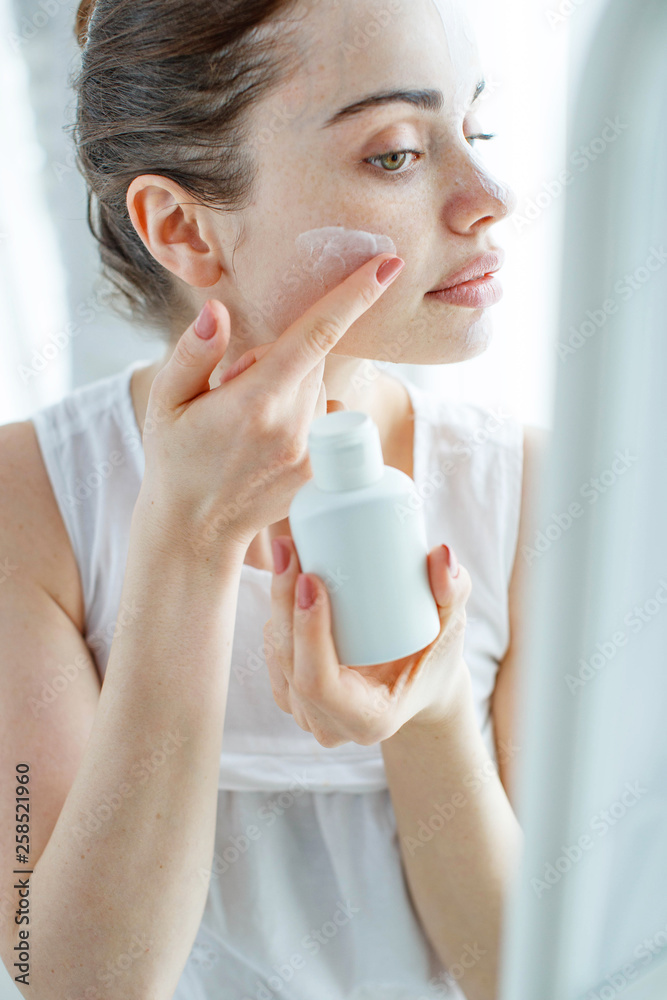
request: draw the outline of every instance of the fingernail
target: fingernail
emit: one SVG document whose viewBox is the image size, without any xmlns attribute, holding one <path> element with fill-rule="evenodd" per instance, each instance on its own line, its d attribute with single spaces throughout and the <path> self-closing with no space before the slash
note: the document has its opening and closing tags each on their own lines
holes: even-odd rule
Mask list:
<svg viewBox="0 0 667 1000">
<path fill-rule="evenodd" d="M 297 584 L 297 596 L 298 606 L 302 609 L 309 609 L 315 600 L 315 590 L 308 576 L 299 573 Z"/>
<path fill-rule="evenodd" d="M 287 549 L 285 545 L 277 539 L 273 539 L 271 544 L 273 553 L 274 567 L 276 574 L 282 574 L 287 568 L 289 566 L 291 553 Z"/>
<path fill-rule="evenodd" d="M 455 552 L 447 546 L 443 544 L 443 548 L 445 551 L 446 558 L 450 574 L 454 578 L 458 577 L 459 573 L 459 564 Z"/>
<path fill-rule="evenodd" d="M 387 285 L 394 279 L 395 279 L 405 266 L 405 262 L 400 257 L 396 257 L 384 261 L 380 266 L 377 272 L 377 279 L 380 284 Z"/>
<path fill-rule="evenodd" d="M 207 340 L 212 338 L 216 331 L 217 325 L 215 316 L 208 300 L 207 301 L 195 323 L 194 330 L 201 339 Z"/>
</svg>

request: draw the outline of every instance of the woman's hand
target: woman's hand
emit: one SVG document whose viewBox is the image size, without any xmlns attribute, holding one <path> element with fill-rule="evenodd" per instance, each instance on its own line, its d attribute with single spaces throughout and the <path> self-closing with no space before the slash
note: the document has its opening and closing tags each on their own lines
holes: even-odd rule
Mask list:
<svg viewBox="0 0 667 1000">
<path fill-rule="evenodd" d="M 221 547 L 221 541 L 245 549 L 262 528 L 286 518 L 294 495 L 313 476 L 306 445 L 312 421 L 328 412 L 323 377 L 326 357 L 352 324 L 378 300 L 389 284 L 382 284 L 377 276 L 378 268 L 397 257 L 384 253 L 367 262 L 314 305 L 272 343 L 253 348 L 232 365 L 216 388 L 209 388 L 211 377 L 224 355 L 230 342 L 231 322 L 228 310 L 220 301 L 209 299 L 198 320 L 181 336 L 169 361 L 159 370 L 151 385 L 143 436 L 146 467 L 140 493 L 142 504 L 155 522 L 182 541 L 184 537 L 196 552 Z"/>
<path fill-rule="evenodd" d="M 465 606 L 471 591 L 471 579 L 466 569 L 457 565 L 455 554 L 451 554 L 453 565 L 449 566 L 446 546 L 438 546 L 427 555 L 431 588 L 439 609 L 441 628 L 439 636 L 419 653 L 379 665 L 348 667 L 339 663 L 331 628 L 331 607 L 325 583 L 315 574 L 301 575 L 296 547 L 289 535 L 273 539 L 274 559 L 281 558 L 276 546 L 284 546 L 290 562 L 282 573 L 274 572 L 271 591 L 272 617 L 264 626 L 265 649 L 274 699 L 280 708 L 293 715 L 300 728 L 313 733 L 320 744 L 331 748 L 351 741 L 367 746 L 390 738 L 409 720 L 427 723 L 445 722 L 458 705 L 461 692 L 466 690 L 470 675 L 462 655 L 466 618 Z M 306 611 L 297 600 L 305 580 L 313 584 L 313 603 Z"/>
</svg>

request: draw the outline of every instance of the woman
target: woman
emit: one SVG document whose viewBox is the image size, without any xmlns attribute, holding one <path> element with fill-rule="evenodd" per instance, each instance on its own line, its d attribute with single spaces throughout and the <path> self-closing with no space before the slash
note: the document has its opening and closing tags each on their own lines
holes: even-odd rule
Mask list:
<svg viewBox="0 0 667 1000">
<path fill-rule="evenodd" d="M 514 208 L 514 196 L 487 173 L 474 143 L 484 138 L 474 113 L 483 74 L 461 10 L 429 0 L 298 2 L 291 0 L 100 0 L 80 5 L 78 31 L 84 49 L 74 138 L 91 195 L 90 220 L 121 312 L 162 332 L 166 353 L 156 364 L 136 363 L 1 431 L 2 551 L 16 568 L 2 590 L 2 732 L 11 758 L 29 763 L 34 801 L 30 850 L 31 997 L 137 997 L 207 1000 L 280 997 L 338 999 L 497 996 L 501 907 L 519 850 L 520 830 L 510 803 L 514 689 L 524 582 L 517 548 L 528 535 L 534 440 L 514 420 L 471 405 L 453 405 L 382 372 L 368 360 L 426 364 L 459 362 L 484 352 L 491 335 L 487 308 L 499 295 L 490 273 L 503 262 L 490 230 Z M 351 669 L 337 661 L 325 582 L 301 573 L 287 518 L 291 498 L 311 475 L 305 444 L 312 419 L 340 407 L 368 412 L 379 426 L 385 461 L 415 478 L 427 524 L 429 580 L 440 610 L 441 634 L 425 651 L 394 663 Z M 20 928 L 4 919 L 1 954 L 10 969 Z M 18 899 L 8 853 L 2 866 L 7 919 Z M 4 845 L 9 844 L 14 790 L 4 786 Z"/>
</svg>

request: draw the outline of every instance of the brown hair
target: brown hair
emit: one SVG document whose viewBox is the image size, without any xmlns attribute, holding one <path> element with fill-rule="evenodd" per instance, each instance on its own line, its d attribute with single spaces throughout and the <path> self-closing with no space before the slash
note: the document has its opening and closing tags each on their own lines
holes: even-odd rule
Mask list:
<svg viewBox="0 0 667 1000">
<path fill-rule="evenodd" d="M 72 83 L 77 99 L 74 132 L 77 165 L 88 187 L 88 224 L 101 249 L 102 275 L 113 287 L 109 302 L 119 316 L 165 332 L 186 327 L 192 319 L 184 285 L 149 253 L 133 226 L 126 205 L 127 190 L 133 178 L 147 172 L 171 178 L 203 205 L 237 212 L 250 201 L 257 169 L 246 145 L 248 138 L 247 110 L 300 67 L 299 52 L 295 46 L 279 45 L 289 34 L 266 22 L 297 3 L 292 0 L 83 0 L 76 16 L 76 34 L 83 51 L 81 68 Z"/>
</svg>

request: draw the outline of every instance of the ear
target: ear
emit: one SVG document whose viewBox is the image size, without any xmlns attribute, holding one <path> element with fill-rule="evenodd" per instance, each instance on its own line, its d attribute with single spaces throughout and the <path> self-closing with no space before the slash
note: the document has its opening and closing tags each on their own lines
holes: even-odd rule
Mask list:
<svg viewBox="0 0 667 1000">
<path fill-rule="evenodd" d="M 126 202 L 131 220 L 139 236 L 153 257 L 167 269 L 192 287 L 204 288 L 217 285 L 226 266 L 221 248 L 222 236 L 218 228 L 221 223 L 214 224 L 213 214 L 207 207 L 196 202 L 180 185 L 161 175 L 144 174 L 133 179 L 128 188 Z"/>
</svg>

